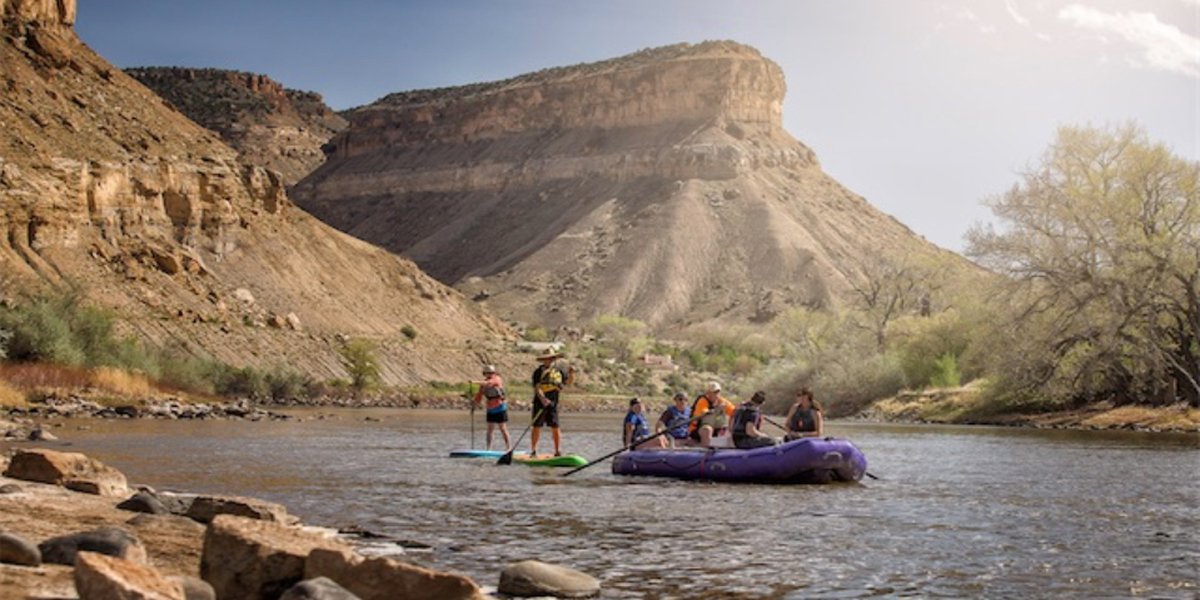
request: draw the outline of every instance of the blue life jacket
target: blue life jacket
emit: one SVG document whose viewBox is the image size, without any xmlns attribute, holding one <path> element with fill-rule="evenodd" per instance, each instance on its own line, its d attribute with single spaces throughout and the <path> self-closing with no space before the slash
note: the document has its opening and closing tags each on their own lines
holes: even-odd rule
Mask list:
<svg viewBox="0 0 1200 600">
<path fill-rule="evenodd" d="M 632 443 L 636 443 L 649 436 L 649 427 L 644 415 L 629 411 L 625 417 L 622 429 L 622 439 L 624 440 L 625 425 L 633 424 Z"/>
<path fill-rule="evenodd" d="M 688 436 L 687 425 L 691 415 L 691 409 L 687 407 L 681 410 L 672 405 L 667 407 L 660 419 L 668 426 L 675 424 L 679 424 L 669 429 L 669 435 L 676 439 L 683 439 Z"/>
</svg>

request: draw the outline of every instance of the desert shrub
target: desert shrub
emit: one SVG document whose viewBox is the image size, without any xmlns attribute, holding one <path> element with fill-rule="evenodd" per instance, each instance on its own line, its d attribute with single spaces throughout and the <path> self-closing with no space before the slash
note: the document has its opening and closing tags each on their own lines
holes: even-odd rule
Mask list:
<svg viewBox="0 0 1200 600">
<path fill-rule="evenodd" d="M 311 377 L 283 367 L 277 367 L 265 373 L 264 380 L 268 398 L 277 401 L 282 401 L 300 398 L 308 398 L 314 382 Z"/>
<path fill-rule="evenodd" d="M 401 333 L 410 341 L 415 339 L 418 334 L 416 329 L 412 325 L 406 324 L 401 329 Z"/>
<path fill-rule="evenodd" d="M 929 384 L 934 387 L 942 388 L 959 387 L 961 384 L 961 375 L 958 369 L 956 355 L 948 353 L 938 358 L 935 362 L 935 371 L 929 380 Z"/>
<path fill-rule="evenodd" d="M 380 377 L 380 373 L 375 344 L 367 339 L 357 338 L 349 341 L 340 350 L 341 361 L 350 378 L 350 387 L 359 393 L 371 389 L 377 385 Z"/>
<path fill-rule="evenodd" d="M 217 394 L 230 397 L 240 397 L 254 399 L 260 399 L 268 396 L 268 388 L 265 375 L 252 367 L 237 368 L 225 366 L 216 373 L 214 380 L 214 389 Z"/>
<path fill-rule="evenodd" d="M 534 326 L 526 329 L 524 335 L 524 339 L 531 342 L 546 342 L 551 341 L 550 336 L 546 329 L 540 326 Z"/>
<path fill-rule="evenodd" d="M 947 355 L 953 357 L 956 373 L 959 367 L 957 361 L 972 343 L 972 330 L 970 325 L 955 312 L 949 311 L 926 317 L 905 317 L 894 322 L 888 332 L 891 347 L 896 353 L 909 386 L 917 388 L 932 384 L 932 379 L 945 368 L 944 359 Z"/>
</svg>

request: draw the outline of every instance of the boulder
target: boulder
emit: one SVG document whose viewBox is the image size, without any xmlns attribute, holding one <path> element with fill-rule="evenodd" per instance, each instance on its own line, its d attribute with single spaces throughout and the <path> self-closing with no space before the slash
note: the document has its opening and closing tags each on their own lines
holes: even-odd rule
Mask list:
<svg viewBox="0 0 1200 600">
<path fill-rule="evenodd" d="M 116 508 L 129 511 L 153 514 L 170 514 L 170 512 L 162 502 L 153 494 L 146 491 L 139 491 L 131 497 L 117 505 Z"/>
<path fill-rule="evenodd" d="M 459 575 L 435 571 L 384 557 L 366 558 L 347 550 L 314 549 L 309 555 L 305 567 L 305 578 L 327 577 L 364 600 L 387 600 L 397 598 L 409 600 L 433 600 L 480 599 L 484 597 L 478 586 L 469 578 Z"/>
<path fill-rule="evenodd" d="M 18 493 L 23 491 L 22 487 L 18 484 L 12 483 L 0 485 L 0 495 L 9 494 L 13 494 Z"/>
<path fill-rule="evenodd" d="M 4 474 L 5 476 L 18 479 L 61 485 L 69 489 L 106 496 L 123 496 L 128 493 L 125 475 L 120 472 L 83 454 L 40 449 L 17 450 Z"/>
<path fill-rule="evenodd" d="M 280 600 L 361 600 L 360 598 L 326 577 L 320 577 L 299 582 L 282 595 Z"/>
<path fill-rule="evenodd" d="M 279 504 L 252 498 L 233 496 L 208 496 L 202 495 L 194 498 L 186 512 L 186 516 L 202 523 L 210 523 L 216 516 L 225 514 L 253 519 L 276 522 L 287 522 L 291 520 L 285 507 Z"/>
<path fill-rule="evenodd" d="M 91 531 L 75 533 L 48 539 L 39 544 L 38 548 L 41 553 L 43 562 L 73 566 L 78 552 L 92 552 L 120 558 L 130 561 L 145 564 L 147 560 L 145 548 L 134 534 L 118 527 L 102 527 Z"/>
<path fill-rule="evenodd" d="M 349 552 L 348 547 L 342 542 L 275 522 L 252 519 L 225 514 L 216 516 L 205 531 L 200 568 L 200 576 L 214 587 L 217 597 L 253 600 L 278 598 L 282 593 L 304 578 L 307 556 L 315 549 L 328 549 Z"/>
<path fill-rule="evenodd" d="M 565 567 L 548 564 L 533 560 L 527 560 L 509 565 L 501 573 L 498 591 L 502 594 L 521 597 L 546 596 L 553 596 L 561 598 L 588 598 L 598 595 L 600 591 L 600 584 L 598 580 L 582 572 Z"/>
<path fill-rule="evenodd" d="M 36 546 L 22 538 L 8 533 L 0 533 L 0 563 L 37 567 L 42 563 L 41 553 Z"/>
<path fill-rule="evenodd" d="M 75 585 L 80 600 L 185 600 L 184 592 L 180 584 L 169 580 L 153 568 L 126 560 L 92 552 L 80 552 L 75 563 L 74 577 Z"/>
<path fill-rule="evenodd" d="M 180 584 L 183 591 L 185 600 L 216 600 L 216 596 L 215 591 L 211 585 L 205 581 L 197 577 L 189 576 L 172 576 L 167 579 Z"/>
</svg>

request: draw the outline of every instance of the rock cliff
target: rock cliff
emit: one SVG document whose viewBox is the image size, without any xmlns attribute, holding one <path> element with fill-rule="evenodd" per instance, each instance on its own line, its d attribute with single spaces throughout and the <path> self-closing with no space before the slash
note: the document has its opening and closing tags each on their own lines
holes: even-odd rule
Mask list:
<svg viewBox="0 0 1200 600">
<path fill-rule="evenodd" d="M 477 369 L 476 344 L 494 343 L 508 335 L 508 329 L 407 261 L 331 229 L 290 204 L 279 173 L 239 162 L 235 151 L 79 41 L 71 27 L 76 9 L 73 0 L 3 0 L 0 47 L 0 274 L 0 296 L 13 297 L 45 285 L 80 284 L 92 299 L 117 311 L 129 332 L 165 344 L 174 344 L 239 365 L 288 366 L 323 377 L 342 374 L 336 350 L 347 335 L 379 340 L 385 380 L 395 383 L 456 379 Z M 400 332 L 408 324 L 419 333 L 415 340 Z"/>
<path fill-rule="evenodd" d="M 781 108 L 786 87 L 780 67 L 750 47 L 727 41 L 657 48 L 598 63 L 551 69 L 498 82 L 394 94 L 346 113 L 351 126 L 329 142 L 327 162 L 292 189 L 297 202 L 323 220 L 358 237 L 405 254 L 437 278 L 487 302 L 501 314 L 525 322 L 554 326 L 587 321 L 599 314 L 623 314 L 666 328 L 713 320 L 766 322 L 789 305 L 836 305 L 878 257 L 917 254 L 962 265 L 966 263 L 928 243 L 823 173 L 813 152 L 783 130 Z"/>
<path fill-rule="evenodd" d="M 346 121 L 325 105 L 320 94 L 283 88 L 279 83 L 263 75 L 228 70 L 167 67 L 128 68 L 126 72 L 159 94 L 186 116 L 201 125 L 220 134 L 223 140 L 238 150 L 242 162 L 277 171 L 282 174 L 284 185 L 291 185 L 313 170 L 325 160 L 321 147 L 337 132 L 345 128 Z"/>
</svg>

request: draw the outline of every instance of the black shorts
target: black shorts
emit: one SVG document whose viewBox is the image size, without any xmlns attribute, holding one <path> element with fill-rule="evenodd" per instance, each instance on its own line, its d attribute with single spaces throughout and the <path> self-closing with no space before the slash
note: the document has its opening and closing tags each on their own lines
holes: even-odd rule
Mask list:
<svg viewBox="0 0 1200 600">
<path fill-rule="evenodd" d="M 559 428 L 558 403 L 554 401 L 547 406 L 543 406 L 540 401 L 534 400 L 533 410 L 535 417 L 533 424 L 534 427 L 540 427 L 547 426 L 553 428 Z"/>
<path fill-rule="evenodd" d="M 486 415 L 486 423 L 506 423 L 509 421 L 507 408 L 506 410 L 495 412 L 488 412 Z"/>
</svg>

